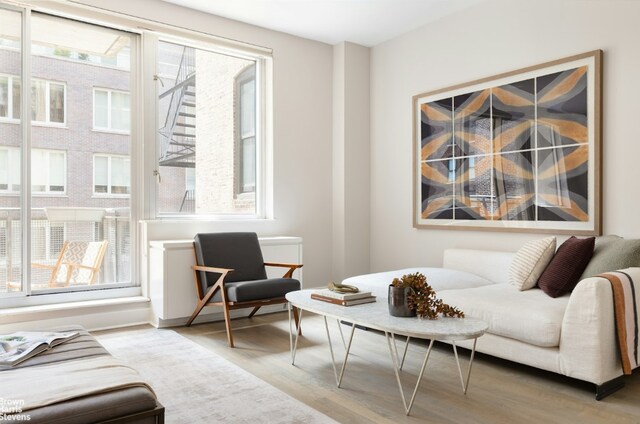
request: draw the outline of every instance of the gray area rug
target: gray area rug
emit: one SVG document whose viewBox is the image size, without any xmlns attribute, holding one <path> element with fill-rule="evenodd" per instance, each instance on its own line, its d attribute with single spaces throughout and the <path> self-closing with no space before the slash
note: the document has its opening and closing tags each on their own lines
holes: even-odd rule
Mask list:
<svg viewBox="0 0 640 424">
<path fill-rule="evenodd" d="M 171 330 L 144 329 L 118 334 L 108 334 L 97 337 L 107 350 L 136 369 L 149 383 L 166 409 L 165 414 L 167 424 L 180 423 L 336 423 L 332 419 L 293 398 L 223 358 Z"/>
</svg>

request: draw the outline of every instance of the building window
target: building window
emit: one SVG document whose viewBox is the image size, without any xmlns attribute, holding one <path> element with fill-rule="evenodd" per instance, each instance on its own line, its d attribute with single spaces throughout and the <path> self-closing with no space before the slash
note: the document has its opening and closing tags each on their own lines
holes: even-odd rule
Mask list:
<svg viewBox="0 0 640 424">
<path fill-rule="evenodd" d="M 244 193 L 255 192 L 256 184 L 256 91 L 255 64 L 251 64 L 236 77 L 236 102 L 237 106 L 236 131 L 236 147 L 238 164 L 236 168 L 236 176 L 237 186 L 236 190 L 238 194 Z"/>
<path fill-rule="evenodd" d="M 31 86 L 32 122 L 51 124 L 65 124 L 66 108 L 66 85 L 63 83 L 33 78 Z M 0 118 L 15 119 L 20 119 L 20 78 L 15 76 L 0 75 Z"/>
<path fill-rule="evenodd" d="M 130 195 L 130 160 L 128 156 L 105 155 L 94 155 L 94 194 L 99 195 Z"/>
<path fill-rule="evenodd" d="M 93 128 L 97 130 L 101 130 L 121 132 L 130 132 L 130 119 L 131 115 L 130 106 L 130 95 L 128 92 L 102 89 L 94 88 Z"/>
<path fill-rule="evenodd" d="M 31 155 L 31 159 L 32 169 L 31 173 L 32 193 L 65 193 L 66 165 L 66 156 L 65 152 L 33 149 Z"/>
<path fill-rule="evenodd" d="M 62 151 L 33 149 L 31 153 L 31 160 L 32 164 L 31 171 L 32 192 L 42 194 L 63 194 L 66 190 L 66 152 Z M 0 192 L 13 192 L 18 193 L 20 189 L 20 150 L 17 148 L 0 148 Z"/>
<path fill-rule="evenodd" d="M 20 83 L 19 78 L 5 75 L 0 75 L 0 118 L 13 119 L 19 119 L 20 115 L 20 104 L 19 100 L 20 96 Z"/>
<path fill-rule="evenodd" d="M 20 192 L 20 152 L 18 148 L 0 148 L 0 192 Z"/>
</svg>

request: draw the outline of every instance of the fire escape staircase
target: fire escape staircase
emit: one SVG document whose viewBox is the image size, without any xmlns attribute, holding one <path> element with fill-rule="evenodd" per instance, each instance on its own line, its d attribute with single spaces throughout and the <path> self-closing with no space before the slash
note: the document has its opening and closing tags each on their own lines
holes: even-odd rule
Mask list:
<svg viewBox="0 0 640 424">
<path fill-rule="evenodd" d="M 160 94 L 159 100 L 171 96 L 164 125 L 159 131 L 160 135 L 160 148 L 159 165 L 164 166 L 188 168 L 195 168 L 196 142 L 196 96 L 195 49 L 188 47 L 184 47 L 175 83 L 172 87 Z"/>
</svg>

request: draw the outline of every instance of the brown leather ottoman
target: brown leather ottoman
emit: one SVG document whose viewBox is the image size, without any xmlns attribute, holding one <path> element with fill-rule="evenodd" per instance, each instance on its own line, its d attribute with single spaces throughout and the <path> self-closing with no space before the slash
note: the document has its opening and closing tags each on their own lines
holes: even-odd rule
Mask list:
<svg viewBox="0 0 640 424">
<path fill-rule="evenodd" d="M 27 410 L 21 415 L 28 415 L 31 423 L 71 424 L 110 423 L 164 424 L 164 408 L 157 400 L 154 393 L 145 387 L 130 387 L 99 394 L 80 397 L 34 409 Z M 33 357 L 14 367 L 0 371 L 0 387 L 2 387 L 2 374 L 13 370 L 28 367 L 35 367 L 99 356 L 111 356 L 86 330 L 78 326 L 67 326 L 54 329 L 52 331 L 78 331 L 81 335 L 69 341 Z M 59 377 L 64 379 L 64 374 Z M 35 380 L 33 384 L 39 383 Z"/>
</svg>

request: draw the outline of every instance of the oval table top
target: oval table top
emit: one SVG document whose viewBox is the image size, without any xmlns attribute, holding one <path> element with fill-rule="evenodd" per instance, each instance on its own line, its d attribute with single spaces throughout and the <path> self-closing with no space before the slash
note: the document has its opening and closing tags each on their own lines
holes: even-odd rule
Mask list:
<svg viewBox="0 0 640 424">
<path fill-rule="evenodd" d="M 303 310 L 381 331 L 423 339 L 447 340 L 452 341 L 476 338 L 484 334 L 488 327 L 487 323 L 481 320 L 473 318 L 461 318 L 441 317 L 434 320 L 411 317 L 394 317 L 389 314 L 387 298 L 377 298 L 376 302 L 350 306 L 343 306 L 317 300 L 311 299 L 310 294 L 317 290 L 309 289 L 286 293 L 286 299 L 294 306 Z"/>
</svg>

